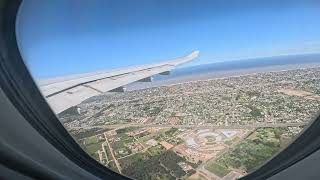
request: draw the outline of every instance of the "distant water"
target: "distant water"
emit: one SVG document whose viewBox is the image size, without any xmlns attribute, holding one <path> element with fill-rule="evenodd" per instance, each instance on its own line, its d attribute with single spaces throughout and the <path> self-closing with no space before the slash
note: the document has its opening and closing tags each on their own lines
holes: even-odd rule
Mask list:
<svg viewBox="0 0 320 180">
<path fill-rule="evenodd" d="M 296 55 L 284 56 L 270 57 L 251 59 L 240 60 L 234 61 L 220 62 L 209 64 L 195 66 L 184 68 L 179 68 L 171 71 L 171 74 L 166 76 L 162 75 L 157 75 L 153 77 L 154 82 L 138 82 L 132 83 L 126 86 L 128 91 L 139 89 L 143 89 L 152 87 L 168 85 L 186 82 L 191 81 L 211 79 L 218 78 L 234 76 L 257 73 L 262 72 L 266 72 L 286 70 L 304 68 L 316 67 L 320 67 L 320 54 L 308 54 L 304 55 Z"/>
</svg>

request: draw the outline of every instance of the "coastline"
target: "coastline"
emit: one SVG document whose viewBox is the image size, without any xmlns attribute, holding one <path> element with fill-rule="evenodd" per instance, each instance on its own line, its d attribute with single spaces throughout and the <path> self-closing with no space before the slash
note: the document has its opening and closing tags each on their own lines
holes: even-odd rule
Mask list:
<svg viewBox="0 0 320 180">
<path fill-rule="evenodd" d="M 159 80 L 155 78 L 154 82 L 141 83 L 143 82 L 137 82 L 130 84 L 126 86 L 127 91 L 141 90 L 156 87 L 168 87 L 176 85 L 179 85 L 187 83 L 203 81 L 208 81 L 218 79 L 223 79 L 233 77 L 238 77 L 257 74 L 262 73 L 275 72 L 288 71 L 300 69 L 304 69 L 315 68 L 320 67 L 320 63 L 309 63 L 305 64 L 300 64 L 276 65 L 264 67 L 250 68 L 244 69 L 230 70 L 216 71 L 208 72 L 204 73 L 198 72 L 193 75 L 185 75 L 175 76 L 174 74 L 164 79 Z"/>
</svg>

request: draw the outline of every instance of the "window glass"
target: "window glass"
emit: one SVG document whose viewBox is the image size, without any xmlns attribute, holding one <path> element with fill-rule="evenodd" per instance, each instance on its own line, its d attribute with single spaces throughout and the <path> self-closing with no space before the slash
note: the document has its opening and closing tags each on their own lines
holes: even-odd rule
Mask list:
<svg viewBox="0 0 320 180">
<path fill-rule="evenodd" d="M 112 170 L 134 179 L 236 179 L 254 171 L 290 144 L 306 125 L 314 119 L 320 108 L 320 6 L 312 1 L 297 2 L 293 1 L 270 1 L 266 2 L 250 1 L 166 1 L 143 0 L 139 1 L 43 1 L 29 0 L 22 3 L 17 18 L 16 30 L 19 47 L 24 60 L 48 103 L 66 129 L 85 151 L 96 160 Z"/>
</svg>

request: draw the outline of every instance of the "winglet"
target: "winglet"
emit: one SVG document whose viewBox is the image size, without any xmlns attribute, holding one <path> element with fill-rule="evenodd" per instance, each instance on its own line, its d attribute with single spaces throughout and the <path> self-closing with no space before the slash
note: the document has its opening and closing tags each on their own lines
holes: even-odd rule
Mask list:
<svg viewBox="0 0 320 180">
<path fill-rule="evenodd" d="M 201 51 L 196 50 L 194 51 L 188 55 L 180 58 L 178 58 L 172 61 L 168 62 L 168 64 L 175 66 L 185 63 L 189 62 L 193 60 L 199 56 L 200 52 Z"/>
<path fill-rule="evenodd" d="M 190 55 L 189 53 L 188 57 L 193 58 L 197 58 L 199 56 L 200 52 L 199 50 L 197 50 L 193 51 Z"/>
</svg>

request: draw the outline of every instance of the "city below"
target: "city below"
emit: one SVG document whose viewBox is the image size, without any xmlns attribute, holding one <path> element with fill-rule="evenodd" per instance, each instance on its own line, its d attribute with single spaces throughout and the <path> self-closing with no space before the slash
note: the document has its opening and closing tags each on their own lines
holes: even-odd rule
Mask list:
<svg viewBox="0 0 320 180">
<path fill-rule="evenodd" d="M 239 178 L 257 169 L 289 144 L 310 123 L 320 110 L 320 67 L 314 66 L 312 67 L 273 71 L 198 80 L 129 91 L 121 93 L 106 93 L 91 98 L 74 107 L 68 109 L 58 115 L 61 121 L 74 138 L 87 153 L 101 163 L 112 170 L 134 179 L 222 179 L 226 180 Z"/>
</svg>

